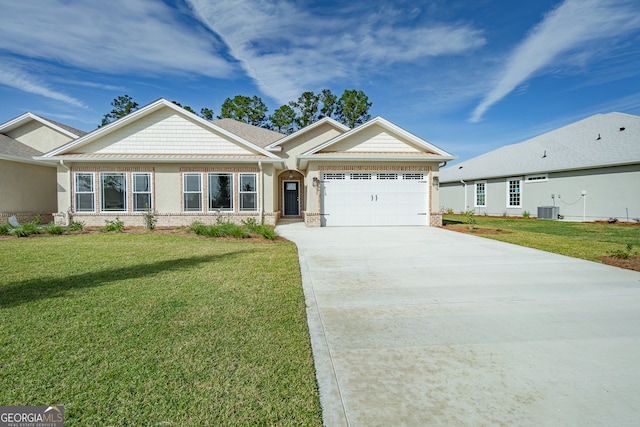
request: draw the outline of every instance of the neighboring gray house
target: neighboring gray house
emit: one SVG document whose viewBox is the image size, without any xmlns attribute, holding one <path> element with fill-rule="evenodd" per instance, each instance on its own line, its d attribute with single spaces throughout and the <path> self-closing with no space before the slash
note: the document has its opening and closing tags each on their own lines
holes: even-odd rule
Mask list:
<svg viewBox="0 0 640 427">
<path fill-rule="evenodd" d="M 537 216 L 538 207 L 556 206 L 558 214 L 566 220 L 582 221 L 605 220 L 613 217 L 625 222 L 640 218 L 640 116 L 614 112 L 606 114 L 598 114 L 520 143 L 506 146 L 440 170 L 440 204 L 442 211 L 452 209 L 456 212 L 473 210 L 478 214 L 519 216 L 527 212 L 533 217 Z M 544 213 L 552 213 L 554 209 L 544 209 Z"/>
<path fill-rule="evenodd" d="M 57 210 L 56 166 L 34 160 L 34 157 L 61 146 L 86 134 L 84 132 L 31 113 L 26 113 L 7 122 L 0 124 L 0 223 L 4 222 L 7 217 L 16 215 L 20 221 L 28 221 L 36 214 L 41 215 L 43 221 L 52 221 L 52 213 Z"/>
</svg>

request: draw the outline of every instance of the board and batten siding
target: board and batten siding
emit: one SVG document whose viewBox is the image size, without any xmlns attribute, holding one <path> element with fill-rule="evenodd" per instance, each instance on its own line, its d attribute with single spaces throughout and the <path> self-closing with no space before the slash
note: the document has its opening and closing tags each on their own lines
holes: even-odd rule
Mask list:
<svg viewBox="0 0 640 427">
<path fill-rule="evenodd" d="M 75 152 L 80 153 L 129 154 L 222 154 L 245 155 L 255 154 L 244 147 L 230 140 L 225 136 L 217 133 L 185 118 L 168 109 L 163 109 L 138 120 L 101 138 L 97 141 L 80 148 Z"/>
<path fill-rule="evenodd" d="M 414 153 L 422 151 L 409 143 L 389 134 L 379 127 L 373 127 L 359 132 L 344 140 L 331 145 L 327 149 L 321 151 L 342 152 L 401 152 Z"/>
</svg>

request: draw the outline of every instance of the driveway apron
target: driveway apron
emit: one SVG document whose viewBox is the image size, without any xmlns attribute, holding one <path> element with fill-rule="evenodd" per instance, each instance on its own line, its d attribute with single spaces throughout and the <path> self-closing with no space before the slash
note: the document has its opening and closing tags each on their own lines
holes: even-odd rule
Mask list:
<svg viewBox="0 0 640 427">
<path fill-rule="evenodd" d="M 431 227 L 306 228 L 302 223 L 278 226 L 277 233 L 297 243 L 324 422 L 326 426 L 574 425 L 637 425 L 640 415 L 640 273 Z"/>
</svg>

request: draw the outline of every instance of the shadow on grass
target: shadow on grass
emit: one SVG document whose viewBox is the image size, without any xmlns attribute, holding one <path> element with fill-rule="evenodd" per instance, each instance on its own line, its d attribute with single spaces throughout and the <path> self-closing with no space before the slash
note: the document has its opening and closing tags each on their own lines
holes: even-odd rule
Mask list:
<svg viewBox="0 0 640 427">
<path fill-rule="evenodd" d="M 466 224 L 466 221 L 459 220 L 443 219 L 443 224 L 444 226 L 448 225 L 465 224 Z"/>
<path fill-rule="evenodd" d="M 0 287 L 0 308 L 7 308 L 38 300 L 65 296 L 67 292 L 78 289 L 96 287 L 123 280 L 155 275 L 160 273 L 173 271 L 186 270 L 203 263 L 213 262 L 246 254 L 251 251 L 238 251 L 218 255 L 198 256 L 161 261 L 153 263 L 90 272 L 63 277 L 34 279 L 10 283 Z"/>
</svg>

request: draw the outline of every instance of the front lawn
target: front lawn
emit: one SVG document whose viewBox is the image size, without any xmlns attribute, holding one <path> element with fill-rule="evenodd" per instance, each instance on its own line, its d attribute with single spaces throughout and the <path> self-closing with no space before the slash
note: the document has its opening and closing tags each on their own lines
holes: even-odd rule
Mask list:
<svg viewBox="0 0 640 427">
<path fill-rule="evenodd" d="M 0 240 L 0 405 L 65 405 L 65 426 L 121 426 L 322 425 L 296 249 L 291 242 L 223 241 L 171 235 L 145 234 L 94 234 L 86 235 Z"/>
<path fill-rule="evenodd" d="M 627 245 L 632 245 L 632 250 L 629 255 L 640 253 L 640 226 L 623 224 L 565 222 L 531 219 L 491 217 L 475 215 L 476 227 L 490 229 L 498 232 L 493 234 L 477 232 L 484 237 L 579 258 L 601 262 L 602 258 L 620 251 L 626 251 Z M 446 227 L 466 226 L 467 219 L 466 215 L 443 215 L 443 221 Z"/>
</svg>

